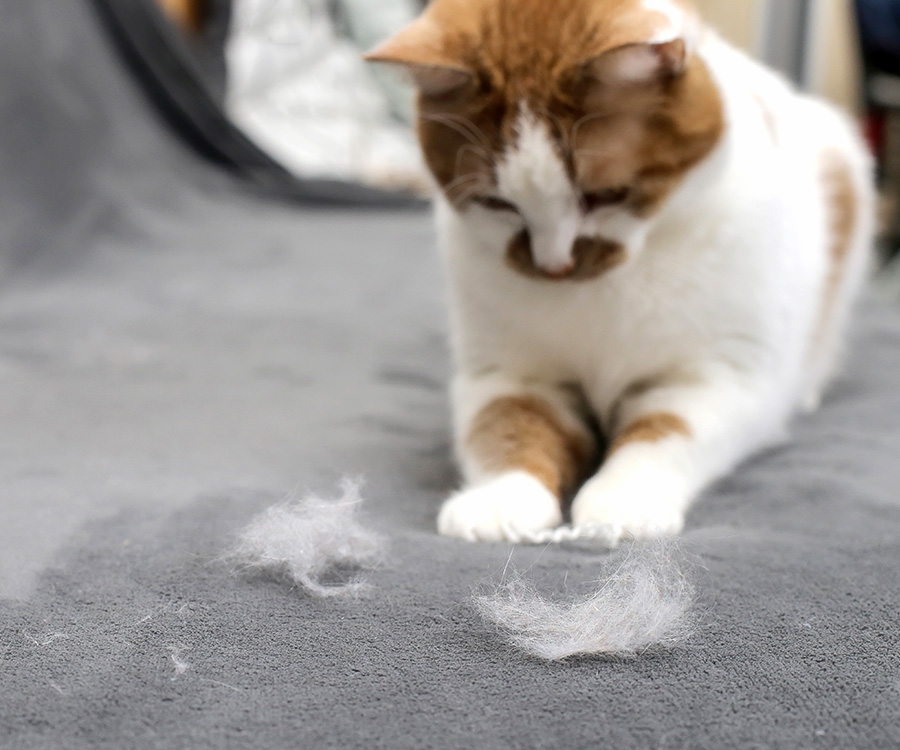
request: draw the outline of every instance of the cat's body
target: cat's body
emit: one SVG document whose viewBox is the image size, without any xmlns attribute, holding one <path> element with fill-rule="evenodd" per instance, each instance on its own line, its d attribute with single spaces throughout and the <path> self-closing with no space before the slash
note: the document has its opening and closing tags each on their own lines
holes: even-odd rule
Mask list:
<svg viewBox="0 0 900 750">
<path fill-rule="evenodd" d="M 470 539 L 518 539 L 561 523 L 564 496 L 574 494 L 572 521 L 579 527 L 609 526 L 620 536 L 649 537 L 680 531 L 688 505 L 711 482 L 761 447 L 781 438 L 794 411 L 816 406 L 836 366 L 846 318 L 864 278 L 871 236 L 873 200 L 868 156 L 848 121 L 825 105 L 796 93 L 786 83 L 705 29 L 682 3 L 653 0 L 577 0 L 562 19 L 541 0 L 435 0 L 420 25 L 404 32 L 374 57 L 412 65 L 423 89 L 421 135 L 426 157 L 444 191 L 437 201 L 440 242 L 449 280 L 456 376 L 453 392 L 456 444 L 467 485 L 444 505 L 438 520 L 441 532 Z M 594 476 L 596 447 L 589 420 L 596 419 L 611 446 Z"/>
</svg>

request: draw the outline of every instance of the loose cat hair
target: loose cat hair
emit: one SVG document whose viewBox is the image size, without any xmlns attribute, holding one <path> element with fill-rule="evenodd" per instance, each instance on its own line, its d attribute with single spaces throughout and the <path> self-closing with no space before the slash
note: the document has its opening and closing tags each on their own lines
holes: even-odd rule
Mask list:
<svg viewBox="0 0 900 750">
<path fill-rule="evenodd" d="M 368 57 L 407 68 L 419 89 L 418 133 L 427 164 L 440 189 L 435 202 L 440 244 L 448 281 L 456 375 L 452 390 L 456 448 L 465 483 L 441 508 L 439 531 L 473 541 L 525 538 L 560 525 L 569 499 L 575 529 L 605 527 L 621 538 L 643 539 L 676 534 L 682 529 L 687 508 L 703 489 L 754 452 L 782 438 L 793 413 L 816 408 L 836 369 L 849 311 L 862 286 L 873 233 L 873 194 L 870 158 L 850 121 L 826 104 L 807 96 L 720 38 L 681 0 L 432 0 L 422 16 Z"/>
<path fill-rule="evenodd" d="M 523 576 L 515 571 L 504 574 L 504 580 L 474 595 L 475 609 L 514 645 L 526 653 L 543 660 L 556 661 L 578 656 L 591 657 L 624 657 L 681 646 L 694 633 L 697 617 L 694 612 L 695 590 L 687 574 L 687 557 L 679 550 L 677 542 L 662 540 L 621 549 L 602 560 L 597 581 L 587 594 L 548 598 Z"/>
</svg>

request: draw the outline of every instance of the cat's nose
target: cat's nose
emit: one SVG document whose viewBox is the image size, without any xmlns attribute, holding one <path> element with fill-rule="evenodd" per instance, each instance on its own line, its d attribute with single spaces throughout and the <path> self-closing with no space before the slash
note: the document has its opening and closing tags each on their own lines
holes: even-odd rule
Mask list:
<svg viewBox="0 0 900 750">
<path fill-rule="evenodd" d="M 545 276 L 551 279 L 564 279 L 569 277 L 573 273 L 576 264 L 572 262 L 567 265 L 552 269 L 546 268 L 542 269 Z"/>
<path fill-rule="evenodd" d="M 535 264 L 542 274 L 550 278 L 562 278 L 570 274 L 574 269 L 576 265 L 575 259 L 571 255 L 567 258 L 558 260 L 539 262 L 541 261 L 535 260 Z"/>
<path fill-rule="evenodd" d="M 539 262 L 533 253 L 533 247 L 531 235 L 527 230 L 523 230 L 510 240 L 507 250 L 507 261 L 515 268 L 526 275 L 544 278 L 557 279 L 567 278 L 575 270 L 576 258 L 570 253 L 568 257 L 556 262 Z"/>
<path fill-rule="evenodd" d="M 558 275 L 571 270 L 575 264 L 573 253 L 573 248 L 575 237 L 573 232 L 546 232 L 542 233 L 532 232 L 531 247 L 532 255 L 537 266 L 546 273 L 552 275 Z"/>
</svg>

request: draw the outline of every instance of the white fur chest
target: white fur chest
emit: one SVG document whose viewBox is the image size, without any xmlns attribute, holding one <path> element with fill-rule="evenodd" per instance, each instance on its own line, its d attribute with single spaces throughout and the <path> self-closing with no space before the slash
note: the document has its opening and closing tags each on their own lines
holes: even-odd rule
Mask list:
<svg viewBox="0 0 900 750">
<path fill-rule="evenodd" d="M 724 258 L 717 248 L 735 241 L 730 226 L 713 222 L 684 231 L 680 237 L 668 231 L 665 243 L 654 243 L 652 237 L 638 260 L 590 282 L 550 282 L 520 277 L 504 263 L 502 241 L 460 219 L 446 206 L 440 208 L 445 260 L 449 277 L 455 349 L 460 368 L 473 373 L 495 369 L 542 382 L 575 382 L 585 389 L 598 411 L 604 411 L 629 383 L 720 356 L 749 363 L 767 355 L 761 348 L 772 331 L 764 331 L 766 314 L 758 296 L 739 295 L 738 289 L 756 274 L 753 261 L 733 263 L 734 257 Z"/>
</svg>

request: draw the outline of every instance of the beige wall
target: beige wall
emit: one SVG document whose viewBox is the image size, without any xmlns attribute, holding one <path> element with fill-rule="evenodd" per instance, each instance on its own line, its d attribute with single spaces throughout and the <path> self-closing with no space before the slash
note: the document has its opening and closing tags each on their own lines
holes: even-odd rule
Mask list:
<svg viewBox="0 0 900 750">
<path fill-rule="evenodd" d="M 744 49 L 753 53 L 757 52 L 759 48 L 759 34 L 762 27 L 762 16 L 764 8 L 765 0 L 695 0 L 695 4 L 706 19 L 726 37 Z"/>
<path fill-rule="evenodd" d="M 809 89 L 831 99 L 850 111 L 861 110 L 861 67 L 856 29 L 851 0 L 814 0 L 810 34 L 810 52 L 807 64 Z"/>
<path fill-rule="evenodd" d="M 861 68 L 851 0 L 813 0 L 809 32 L 809 55 L 806 62 L 807 78 L 806 84 L 813 92 L 827 97 L 849 110 L 857 112 L 860 108 L 861 91 L 860 80 Z M 726 37 L 753 54 L 759 54 L 763 48 L 764 18 L 767 3 L 780 0 L 694 0 L 704 17 L 723 33 Z"/>
</svg>

